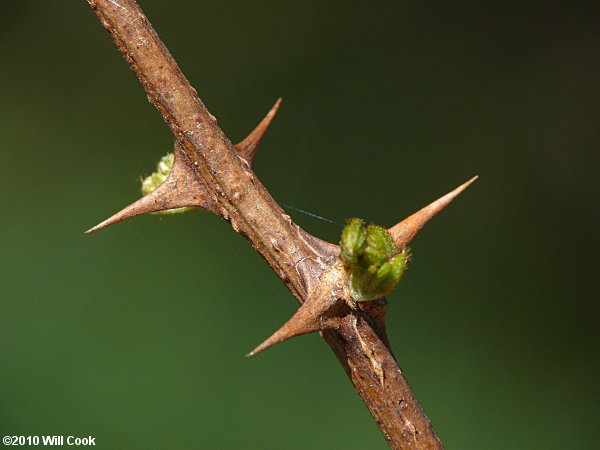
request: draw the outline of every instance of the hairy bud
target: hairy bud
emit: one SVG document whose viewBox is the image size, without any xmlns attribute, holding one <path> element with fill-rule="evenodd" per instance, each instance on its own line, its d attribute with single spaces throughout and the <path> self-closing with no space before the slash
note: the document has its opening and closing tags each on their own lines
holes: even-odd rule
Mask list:
<svg viewBox="0 0 600 450">
<path fill-rule="evenodd" d="M 399 253 L 391 236 L 385 228 L 375 225 L 365 226 L 363 220 L 357 218 L 349 219 L 342 233 L 340 244 L 342 261 L 347 272 L 352 295 L 355 301 L 367 301 L 377 299 L 390 293 L 400 281 L 406 269 L 410 254 L 408 248 Z"/>
<path fill-rule="evenodd" d="M 349 219 L 347 225 L 343 230 L 340 244 L 342 261 L 348 266 L 357 265 L 359 262 L 359 257 L 363 254 L 367 241 L 367 233 L 364 227 L 364 221 L 357 218 Z"/>
</svg>

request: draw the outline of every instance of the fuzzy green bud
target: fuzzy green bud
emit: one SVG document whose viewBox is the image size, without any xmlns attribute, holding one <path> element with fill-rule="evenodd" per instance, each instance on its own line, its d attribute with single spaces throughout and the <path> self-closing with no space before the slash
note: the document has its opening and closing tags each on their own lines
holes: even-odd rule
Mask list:
<svg viewBox="0 0 600 450">
<path fill-rule="evenodd" d="M 375 225 L 370 225 L 365 228 L 364 223 L 361 219 L 350 219 L 342 232 L 340 244 L 342 262 L 347 273 L 354 301 L 368 301 L 387 295 L 394 289 L 401 279 L 406 269 L 410 251 L 406 249 L 399 253 L 390 234 L 385 228 Z"/>
<path fill-rule="evenodd" d="M 349 266 L 358 264 L 359 258 L 362 254 L 366 245 L 367 239 L 367 233 L 364 227 L 364 221 L 358 218 L 348 219 L 347 226 L 343 229 L 340 244 L 342 261 L 343 261 L 345 265 Z"/>
<path fill-rule="evenodd" d="M 166 179 L 172 170 L 174 162 L 174 153 L 169 153 L 162 157 L 157 165 L 157 170 L 149 176 L 142 180 L 141 192 L 145 197 L 159 187 Z M 177 214 L 186 212 L 195 209 L 192 207 L 182 207 L 161 211 L 151 213 L 154 214 Z"/>
<path fill-rule="evenodd" d="M 374 295 L 378 294 L 379 296 L 386 295 L 392 292 L 401 279 L 406 269 L 409 256 L 409 251 L 406 249 L 396 255 L 382 265 L 377 271 L 374 282 L 370 286 L 371 291 L 370 294 Z"/>
<path fill-rule="evenodd" d="M 372 265 L 380 266 L 386 262 L 398 252 L 391 236 L 385 228 L 375 225 L 369 225 L 367 229 L 367 245 L 364 251 L 364 257 L 366 262 L 369 266 Z"/>
</svg>

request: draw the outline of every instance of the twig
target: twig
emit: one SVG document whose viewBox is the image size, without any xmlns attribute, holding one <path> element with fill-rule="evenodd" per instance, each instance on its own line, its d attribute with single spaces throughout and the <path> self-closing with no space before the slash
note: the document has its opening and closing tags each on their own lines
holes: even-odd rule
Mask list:
<svg viewBox="0 0 600 450">
<path fill-rule="evenodd" d="M 208 112 L 137 4 L 132 0 L 87 0 L 144 87 L 150 102 L 156 106 L 175 136 L 175 163 L 169 178 L 155 191 L 90 230 L 93 231 L 120 220 L 144 213 L 184 206 L 198 206 L 213 212 L 231 223 L 232 227 L 249 241 L 302 304 L 295 316 L 274 335 L 250 354 L 255 353 L 295 335 L 319 331 L 334 352 L 392 448 L 443 448 L 401 372 L 388 344 L 384 322 L 387 303 L 384 299 L 355 304 L 346 290 L 347 281 L 339 260 L 339 247 L 310 235 L 293 223 L 258 180 L 251 167 L 257 145 L 279 106 L 279 102 L 249 137 L 236 146 L 232 145 L 220 129 L 215 118 Z M 398 247 L 404 247 L 430 218 L 459 193 L 454 191 L 433 207 L 426 208 L 390 229 Z"/>
</svg>

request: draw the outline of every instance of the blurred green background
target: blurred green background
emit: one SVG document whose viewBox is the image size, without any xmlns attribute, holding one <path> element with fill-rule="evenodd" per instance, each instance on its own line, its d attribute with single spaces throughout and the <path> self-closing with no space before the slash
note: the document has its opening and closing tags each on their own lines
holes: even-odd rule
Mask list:
<svg viewBox="0 0 600 450">
<path fill-rule="evenodd" d="M 478 173 L 481 178 L 413 241 L 413 265 L 390 301 L 388 328 L 396 355 L 433 425 L 448 448 L 591 448 L 597 446 L 598 402 L 598 203 L 598 56 L 600 49 L 597 2 L 382 2 L 141 0 L 142 7 L 219 124 L 234 142 L 245 137 L 280 95 L 285 100 L 256 157 L 256 173 L 277 200 L 341 222 L 353 215 L 389 226 Z M 171 134 L 85 1 L 28 1 L 0 3 L 0 143 L 2 222 L 0 237 L 0 428 L 2 435 L 93 435 L 99 448 L 169 448 L 350 449 L 385 448 L 386 443 L 328 347 L 315 335 L 297 338 L 249 360 L 242 356 L 282 324 L 297 307 L 293 298 L 258 255 L 224 222 L 202 211 L 175 217 L 139 217 L 86 237 L 82 232 L 138 197 L 138 178 L 151 172 L 158 158 L 171 148 Z M 335 243 L 340 228 L 290 211 L 293 218 L 310 232 Z"/>
</svg>

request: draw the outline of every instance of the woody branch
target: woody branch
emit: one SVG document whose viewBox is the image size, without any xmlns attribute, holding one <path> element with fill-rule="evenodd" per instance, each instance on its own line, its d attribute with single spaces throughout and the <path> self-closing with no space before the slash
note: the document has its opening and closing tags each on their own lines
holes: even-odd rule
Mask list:
<svg viewBox="0 0 600 450">
<path fill-rule="evenodd" d="M 149 100 L 157 108 L 175 136 L 175 162 L 169 177 L 158 189 L 88 231 L 93 231 L 121 220 L 141 214 L 185 206 L 201 207 L 222 217 L 257 250 L 303 306 L 285 325 L 250 354 L 254 354 L 288 338 L 310 332 L 319 331 L 340 362 L 392 448 L 442 448 L 440 442 L 398 366 L 388 343 L 385 330 L 385 314 L 387 303 L 384 298 L 356 304 L 348 293 L 346 277 L 340 263 L 338 246 L 323 241 L 305 232 L 287 216 L 256 177 L 250 166 L 258 144 L 279 105 L 279 101 L 256 129 L 242 142 L 234 146 L 219 128 L 216 120 L 207 110 L 134 0 L 87 0 L 145 89 Z M 427 222 L 470 184 L 473 179 L 388 230 L 399 249 L 404 248 Z"/>
</svg>

